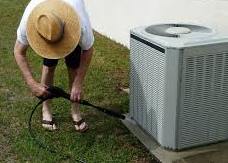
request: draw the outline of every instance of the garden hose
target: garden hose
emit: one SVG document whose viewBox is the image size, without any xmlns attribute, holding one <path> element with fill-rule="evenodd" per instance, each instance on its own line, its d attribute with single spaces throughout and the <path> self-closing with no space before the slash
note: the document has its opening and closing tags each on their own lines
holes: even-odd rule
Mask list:
<svg viewBox="0 0 228 163">
<path fill-rule="evenodd" d="M 65 99 L 70 100 L 70 94 L 67 93 L 62 89 L 58 87 L 48 87 L 47 90 L 49 92 L 48 96 L 44 97 L 38 97 L 40 100 L 37 104 L 33 109 L 30 115 L 28 123 L 28 127 L 30 135 L 32 138 L 40 148 L 42 148 L 51 153 L 57 153 L 64 160 L 72 158 L 70 155 L 66 154 L 62 154 L 62 152 L 56 152 L 58 151 L 51 148 L 47 145 L 43 143 L 38 139 L 36 138 L 35 134 L 32 129 L 32 121 L 33 115 L 39 106 L 45 101 L 49 99 L 57 98 L 61 98 L 60 97 Z M 79 104 L 87 106 L 89 106 L 96 109 L 101 112 L 102 112 L 110 116 L 112 116 L 116 118 L 123 119 L 124 121 L 125 117 L 123 114 L 122 114 L 108 109 L 97 106 L 94 105 L 85 100 L 81 100 L 80 99 Z M 86 161 L 84 161 L 81 159 L 74 159 L 74 161 L 82 163 L 86 163 Z"/>
</svg>

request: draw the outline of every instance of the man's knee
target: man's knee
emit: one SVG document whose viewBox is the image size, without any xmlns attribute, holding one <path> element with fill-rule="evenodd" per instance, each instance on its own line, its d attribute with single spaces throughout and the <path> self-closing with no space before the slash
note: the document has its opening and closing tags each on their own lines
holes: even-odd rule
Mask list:
<svg viewBox="0 0 228 163">
<path fill-rule="evenodd" d="M 47 74 L 51 74 L 55 72 L 56 66 L 51 66 L 51 67 L 43 65 L 43 73 Z"/>
</svg>

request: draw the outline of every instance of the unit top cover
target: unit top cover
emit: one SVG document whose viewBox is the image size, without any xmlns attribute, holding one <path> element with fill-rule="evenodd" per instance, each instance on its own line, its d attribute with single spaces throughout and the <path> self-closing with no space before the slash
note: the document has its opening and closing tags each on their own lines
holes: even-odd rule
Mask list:
<svg viewBox="0 0 228 163">
<path fill-rule="evenodd" d="M 194 46 L 206 44 L 225 42 L 228 42 L 228 35 L 224 37 L 224 34 L 219 33 L 212 29 L 208 27 L 198 25 L 186 24 L 156 24 L 158 25 L 153 25 L 145 27 L 139 27 L 132 30 L 131 29 L 131 34 L 134 34 L 145 39 L 156 43 L 161 45 L 162 46 L 174 48 L 181 48 L 190 46 Z"/>
</svg>

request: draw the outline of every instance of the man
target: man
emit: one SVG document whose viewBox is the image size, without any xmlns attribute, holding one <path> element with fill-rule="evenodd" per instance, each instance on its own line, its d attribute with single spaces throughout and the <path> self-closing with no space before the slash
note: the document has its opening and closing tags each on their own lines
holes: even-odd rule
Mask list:
<svg viewBox="0 0 228 163">
<path fill-rule="evenodd" d="M 35 96 L 48 96 L 47 86 L 53 85 L 54 73 L 59 58 L 65 57 L 65 62 L 68 70 L 69 82 L 69 86 L 71 90 L 71 98 L 72 102 L 71 107 L 71 111 L 72 117 L 76 131 L 85 132 L 88 128 L 88 126 L 81 116 L 80 114 L 78 101 L 81 99 L 82 93 L 82 88 L 85 76 L 92 57 L 94 37 L 87 13 L 86 13 L 83 0 L 31 0 L 25 10 L 17 31 L 17 39 L 15 44 L 14 53 L 16 61 L 20 69 L 27 84 Z M 44 58 L 42 72 L 41 83 L 38 82 L 33 78 L 32 73 L 26 58 L 26 52 L 29 44 L 36 53 Z M 50 100 L 43 103 L 42 112 L 42 126 L 47 129 L 52 130 L 57 129 L 56 125 L 53 120 L 50 105 Z"/>
</svg>

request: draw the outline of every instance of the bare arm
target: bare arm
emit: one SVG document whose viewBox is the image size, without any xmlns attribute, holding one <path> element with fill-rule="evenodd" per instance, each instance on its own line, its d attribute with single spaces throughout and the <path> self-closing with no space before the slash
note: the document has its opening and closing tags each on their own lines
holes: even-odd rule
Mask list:
<svg viewBox="0 0 228 163">
<path fill-rule="evenodd" d="M 93 52 L 93 48 L 88 49 L 90 50 L 83 51 L 83 52 L 80 58 L 80 65 L 77 71 L 77 75 L 76 76 L 73 84 L 75 85 L 80 84 L 82 84 L 84 81 L 85 76 L 91 61 Z"/>
<path fill-rule="evenodd" d="M 34 82 L 35 82 L 32 76 L 32 74 L 26 58 L 26 53 L 28 46 L 26 46 L 17 41 L 14 48 L 14 53 L 15 59 L 20 69 L 27 84 L 30 85 Z"/>
<path fill-rule="evenodd" d="M 36 82 L 32 75 L 31 70 L 28 64 L 26 57 L 26 53 L 28 46 L 24 45 L 17 41 L 16 41 L 14 49 L 14 53 L 15 59 L 18 65 L 19 69 L 20 69 L 25 80 L 25 81 L 32 91 L 35 96 L 44 96 L 48 94 L 48 92 L 46 90 L 45 86 L 42 86 L 40 83 Z"/>
<path fill-rule="evenodd" d="M 86 74 L 92 58 L 93 52 L 93 47 L 88 50 L 82 52 L 84 53 L 82 54 L 80 60 L 80 65 L 78 69 L 77 70 L 77 75 L 76 75 L 72 86 L 71 95 L 71 100 L 74 101 L 78 102 L 80 99 L 82 87 Z"/>
</svg>

